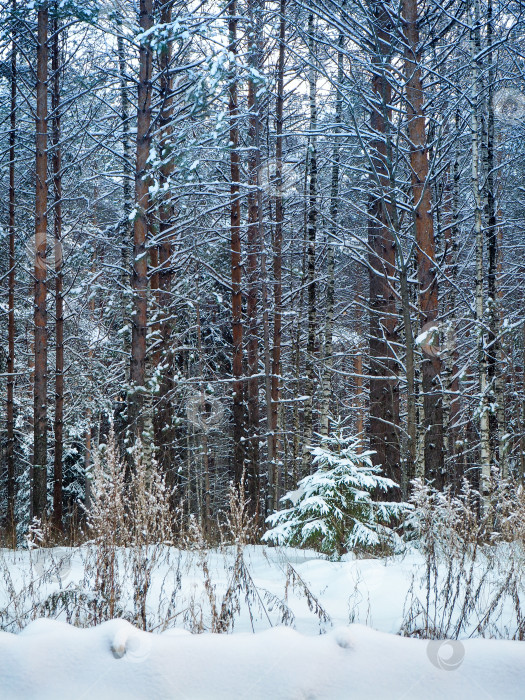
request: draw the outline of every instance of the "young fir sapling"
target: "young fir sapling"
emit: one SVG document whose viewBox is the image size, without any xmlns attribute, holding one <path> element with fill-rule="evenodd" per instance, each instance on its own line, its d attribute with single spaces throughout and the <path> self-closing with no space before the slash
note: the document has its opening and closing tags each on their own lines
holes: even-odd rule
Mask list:
<svg viewBox="0 0 525 700">
<path fill-rule="evenodd" d="M 402 514 L 410 507 L 405 503 L 378 501 L 373 499 L 377 493 L 399 488 L 395 482 L 380 475 L 381 469 L 372 464 L 370 451 L 359 452 L 359 439 L 346 435 L 340 423 L 336 423 L 331 435 L 321 437 L 320 445 L 312 449 L 315 472 L 299 481 L 297 489 L 284 495 L 280 502 L 291 505 L 268 516 L 267 523 L 272 527 L 263 536 L 264 541 L 280 545 L 303 546 L 312 547 L 330 555 L 339 556 L 356 547 L 374 547 L 392 539 L 394 534 L 389 525 L 394 518 Z"/>
</svg>

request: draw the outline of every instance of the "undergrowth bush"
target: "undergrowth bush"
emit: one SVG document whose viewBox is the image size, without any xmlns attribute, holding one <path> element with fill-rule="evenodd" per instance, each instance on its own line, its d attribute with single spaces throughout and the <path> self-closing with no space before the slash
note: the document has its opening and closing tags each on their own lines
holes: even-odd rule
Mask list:
<svg viewBox="0 0 525 700">
<path fill-rule="evenodd" d="M 286 552 L 266 550 L 269 568 L 278 564 L 282 589 L 269 591 L 254 580 L 250 544 L 257 542 L 257 528 L 243 485 L 230 487 L 229 500 L 217 526 L 220 542 L 210 548 L 209 531 L 197 517 L 184 516 L 184 528 L 174 522 L 182 514 L 173 512 L 163 476 L 150 458 L 146 459 L 140 444 L 135 448 L 129 479 L 111 434 L 106 448 L 94 459 L 91 506 L 85 520 L 84 545 L 77 547 L 57 547 L 51 529 L 35 522 L 27 532 L 27 551 L 5 549 L 0 556 L 0 629 L 17 632 L 36 617 L 51 617 L 84 627 L 120 616 L 148 631 L 160 631 L 179 625 L 193 632 L 232 632 L 242 619 L 252 625 L 295 624 L 292 600 L 298 598 L 307 605 L 321 632 L 331 625 L 330 616 L 301 573 L 292 565 Z M 420 481 L 414 481 L 410 507 L 394 504 L 395 513 L 406 512 L 407 555 L 415 550 L 418 569 L 408 589 L 401 634 L 430 638 L 456 638 L 471 635 L 524 639 L 525 619 L 522 608 L 525 529 L 525 499 L 522 489 L 494 474 L 484 509 L 479 494 L 466 481 L 457 495 L 449 489 L 439 492 Z M 337 521 L 332 542 L 357 543 L 356 522 L 369 529 L 365 542 L 389 530 L 388 525 L 377 526 L 377 505 L 370 495 L 379 475 L 368 464 L 369 454 L 360 455 L 348 440 L 335 449 L 324 444 L 316 451 L 318 481 L 332 481 L 319 502 L 338 505 L 328 497 L 336 480 L 333 472 L 361 470 L 343 483 L 341 516 L 346 528 L 339 535 Z M 363 620 L 362 607 L 356 595 L 350 618 Z"/>
<path fill-rule="evenodd" d="M 228 507 L 224 509 L 219 525 L 220 541 L 217 547 L 210 547 L 207 529 L 197 517 L 186 518 L 185 528 L 175 527 L 177 515 L 170 510 L 170 497 L 162 475 L 153 460 L 147 460 L 139 443 L 133 453 L 133 467 L 126 479 L 126 466 L 119 455 L 112 432 L 103 451 L 95 457 L 92 473 L 91 502 L 85 525 L 86 541 L 80 547 L 52 547 L 46 530 L 36 523 L 28 537 L 29 551 L 9 550 L 0 555 L 0 601 L 0 629 L 16 632 L 38 617 L 52 617 L 84 628 L 119 616 L 146 630 L 161 631 L 174 626 L 182 626 L 193 632 L 209 631 L 223 633 L 232 631 L 243 610 L 255 630 L 255 619 L 263 619 L 269 624 L 294 624 L 294 616 L 289 604 L 291 594 L 303 597 L 322 630 L 331 623 L 329 617 L 306 583 L 291 565 L 283 572 L 282 596 L 256 585 L 251 572 L 249 544 L 257 540 L 255 521 L 241 483 L 239 488 L 230 486 Z M 202 572 L 195 584 L 183 586 L 185 576 L 195 576 L 196 567 Z"/>
<path fill-rule="evenodd" d="M 449 488 L 441 492 L 418 480 L 414 480 L 411 501 L 413 508 L 405 523 L 409 537 L 423 556 L 424 564 L 422 574 L 413 578 L 406 600 L 402 634 L 427 638 L 457 638 L 469 635 L 523 639 L 525 634 L 524 613 L 522 604 L 525 594 L 523 571 L 525 562 L 523 521 L 516 522 L 523 514 L 523 490 L 501 479 L 495 471 L 491 480 L 489 497 L 482 500 L 480 494 L 465 479 L 457 495 Z"/>
<path fill-rule="evenodd" d="M 277 544 L 313 548 L 332 556 L 339 556 L 355 548 L 376 548 L 394 541 L 395 535 L 389 524 L 404 514 L 408 504 L 376 500 L 377 493 L 399 488 L 396 483 L 380 474 L 381 469 L 372 464 L 370 451 L 359 451 L 359 440 L 346 436 L 340 425 L 336 424 L 332 435 L 321 437 L 321 444 L 312 450 L 315 472 L 300 481 L 297 489 L 286 494 L 280 502 L 291 505 L 268 516 L 267 523 L 272 527 L 263 536 L 263 541 Z"/>
</svg>

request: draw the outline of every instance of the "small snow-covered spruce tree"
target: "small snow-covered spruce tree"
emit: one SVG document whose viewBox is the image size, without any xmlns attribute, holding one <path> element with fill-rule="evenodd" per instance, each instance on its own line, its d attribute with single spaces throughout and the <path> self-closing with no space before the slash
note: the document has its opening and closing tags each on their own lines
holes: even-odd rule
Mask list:
<svg viewBox="0 0 525 700">
<path fill-rule="evenodd" d="M 404 503 L 375 501 L 371 494 L 399 488 L 395 482 L 380 475 L 380 468 L 372 464 L 370 451 L 358 452 L 359 440 L 345 435 L 340 423 L 336 423 L 331 435 L 321 437 L 321 445 L 311 450 L 316 471 L 299 482 L 297 490 L 287 493 L 280 501 L 285 504 L 290 503 L 291 507 L 275 512 L 266 519 L 271 528 L 263 536 L 264 541 L 280 545 L 309 546 L 331 555 L 339 556 L 356 547 L 375 547 L 393 538 L 393 532 L 388 526 L 394 517 L 403 514 L 410 506 Z"/>
</svg>

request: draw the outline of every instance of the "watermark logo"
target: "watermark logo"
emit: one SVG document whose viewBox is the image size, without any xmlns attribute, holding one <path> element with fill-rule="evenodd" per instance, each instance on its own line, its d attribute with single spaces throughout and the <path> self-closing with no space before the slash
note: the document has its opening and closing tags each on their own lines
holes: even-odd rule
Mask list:
<svg viewBox="0 0 525 700">
<path fill-rule="evenodd" d="M 34 571 L 37 577 L 55 583 L 64 583 L 71 571 L 71 557 L 68 555 L 56 557 L 52 551 L 44 549 L 36 549 L 31 552 L 31 560 Z"/>
<path fill-rule="evenodd" d="M 224 417 L 224 407 L 221 401 L 217 398 L 204 392 L 200 392 L 189 397 L 186 403 L 186 415 L 189 422 L 199 430 L 207 432 L 214 428 L 218 427 L 222 422 Z"/>
<path fill-rule="evenodd" d="M 517 123 L 525 118 L 525 95 L 513 88 L 503 88 L 496 92 L 494 96 L 494 111 L 495 115 L 500 121 L 504 121 L 510 123 Z"/>
<path fill-rule="evenodd" d="M 47 244 L 45 250 L 45 257 L 36 254 L 39 247 L 36 235 L 33 235 L 25 240 L 25 251 L 30 267 L 37 269 L 44 270 L 54 271 L 62 266 L 64 261 L 64 248 L 62 242 L 47 238 Z"/>
<path fill-rule="evenodd" d="M 269 159 L 260 165 L 258 181 L 259 186 L 268 196 L 275 197 L 280 195 L 284 197 L 298 193 L 300 186 L 300 171 L 297 163 L 280 161 L 280 179 L 278 178 L 279 170 L 279 162 L 274 159 Z"/>
<path fill-rule="evenodd" d="M 427 645 L 427 655 L 432 665 L 441 670 L 450 671 L 458 669 L 463 662 L 465 654 L 464 644 L 457 640 L 430 640 Z"/>
<path fill-rule="evenodd" d="M 414 342 L 418 345 L 425 356 L 432 358 L 437 358 L 453 352 L 456 347 L 456 336 L 453 323 L 449 321 L 445 322 L 432 321 L 427 323 L 422 327 L 420 333 Z"/>
</svg>

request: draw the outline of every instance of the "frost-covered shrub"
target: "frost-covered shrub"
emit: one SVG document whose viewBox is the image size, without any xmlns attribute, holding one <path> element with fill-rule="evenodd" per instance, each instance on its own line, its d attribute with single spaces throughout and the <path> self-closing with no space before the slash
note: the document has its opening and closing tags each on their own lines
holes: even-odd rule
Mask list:
<svg viewBox="0 0 525 700">
<path fill-rule="evenodd" d="M 464 478 L 456 494 L 450 486 L 441 491 L 419 479 L 412 481 L 411 503 L 414 508 L 405 521 L 406 538 L 422 553 L 424 565 L 419 565 L 406 599 L 402 631 L 403 635 L 442 639 L 453 639 L 474 634 L 478 636 L 525 639 L 525 632 L 523 567 L 524 567 L 523 529 L 524 499 L 522 489 L 500 478 L 494 469 L 490 482 L 489 495 L 486 499 Z M 489 507 L 483 508 L 484 501 Z"/>
<path fill-rule="evenodd" d="M 94 573 L 93 622 L 98 622 L 115 617 L 120 608 L 124 581 L 129 575 L 129 571 L 119 571 L 120 567 L 129 565 L 133 581 L 135 613 L 132 621 L 147 630 L 147 605 L 154 567 L 167 551 L 164 545 L 172 544 L 172 516 L 170 510 L 169 491 L 155 461 L 145 455 L 141 442 L 137 443 L 132 452 L 133 462 L 129 480 L 125 478 L 126 465 L 120 457 L 112 427 L 107 444 L 102 453 L 95 453 L 91 486 L 91 501 L 87 519 L 89 529 L 92 561 L 86 565 L 87 579 Z"/>
<path fill-rule="evenodd" d="M 372 464 L 370 451 L 358 452 L 359 441 L 352 437 L 347 437 L 340 426 L 336 426 L 332 435 L 321 438 L 321 444 L 312 450 L 316 471 L 299 482 L 297 490 L 288 493 L 281 499 L 281 503 L 289 503 L 291 507 L 275 512 L 266 519 L 271 528 L 263 536 L 264 541 L 282 545 L 309 546 L 331 555 L 340 555 L 357 546 L 374 547 L 391 538 L 393 534 L 388 525 L 394 517 L 400 515 L 408 508 L 407 504 L 373 500 L 373 494 L 399 488 L 395 482 L 380 475 L 380 468 Z"/>
<path fill-rule="evenodd" d="M 452 486 L 447 486 L 441 491 L 420 479 L 416 479 L 411 482 L 411 494 L 410 499 L 413 509 L 404 522 L 406 540 L 414 540 L 424 551 L 438 547 L 462 549 L 464 543 L 495 544 L 502 541 L 525 543 L 525 492 L 521 485 L 510 480 L 502 478 L 497 469 L 493 469 L 485 498 L 464 478 L 456 492 Z"/>
</svg>

